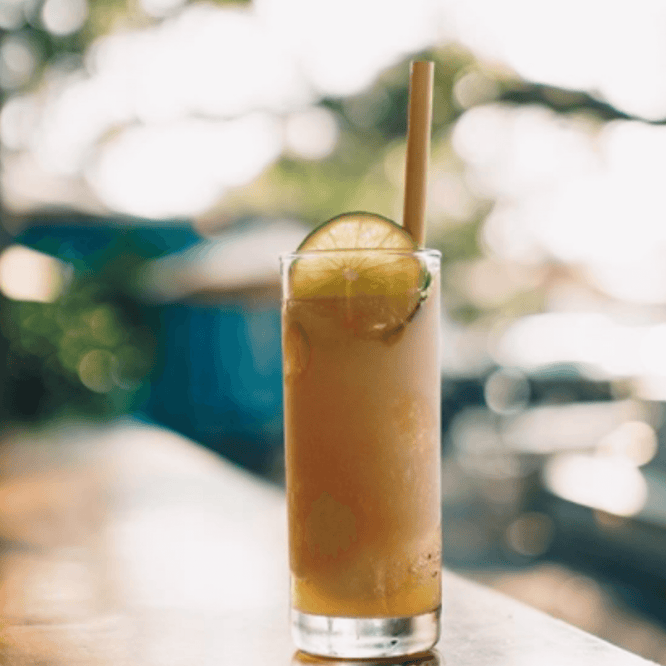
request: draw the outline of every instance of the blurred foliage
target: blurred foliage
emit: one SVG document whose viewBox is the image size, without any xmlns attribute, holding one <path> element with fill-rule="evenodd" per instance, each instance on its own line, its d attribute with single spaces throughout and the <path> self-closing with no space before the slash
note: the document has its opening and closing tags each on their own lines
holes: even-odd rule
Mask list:
<svg viewBox="0 0 666 666">
<path fill-rule="evenodd" d="M 251 184 L 226 193 L 218 205 L 206 215 L 214 229 L 220 219 L 231 220 L 243 217 L 296 218 L 313 226 L 345 210 L 371 210 L 397 220 L 402 218 L 403 176 L 410 59 L 420 56 L 436 61 L 433 121 L 433 161 L 438 167 L 430 173 L 432 189 L 442 186 L 445 195 L 430 198 L 428 244 L 441 250 L 446 262 L 475 262 L 483 253 L 479 233 L 493 202 L 482 199 L 465 177 L 465 166 L 450 145 L 454 123 L 468 108 L 493 101 L 509 105 L 541 105 L 561 114 L 583 114 L 600 123 L 627 116 L 587 94 L 521 81 L 512 73 L 489 63 L 481 63 L 468 51 L 454 44 L 413 55 L 385 71 L 371 88 L 348 98 L 325 98 L 318 103 L 332 114 L 340 131 L 335 151 L 323 159 L 306 159 L 296 154 L 285 154 Z M 0 400 L 11 417 L 41 419 L 71 410 L 97 415 L 119 414 L 137 402 L 150 370 L 155 346 L 144 309 L 132 295 L 131 280 L 137 266 L 152 251 L 119 243 L 103 244 L 86 258 L 59 255 L 74 266 L 77 276 L 57 302 L 46 304 L 0 301 L 3 339 L 0 335 L 0 362 L 6 356 L 6 379 L 0 378 Z M 1 95 L 38 87 L 49 64 L 83 68 L 86 49 L 101 35 L 120 29 L 140 29 L 164 20 L 147 14 L 136 0 L 88 0 L 88 17 L 80 29 L 67 36 L 52 35 L 40 22 L 40 12 L 45 0 L 22 0 L 23 20 L 0 32 L 0 45 L 9 37 L 24 39 L 37 59 L 32 74 Z M 491 314 L 536 311 L 543 306 L 543 293 L 537 290 L 508 293 L 505 300 L 486 306 L 473 302 L 455 280 L 444 282 L 451 316 L 468 325 Z M 54 237 L 51 245 L 36 248 L 57 255 L 62 239 Z M 464 206 L 447 197 L 447 184 L 455 189 Z M 248 6 L 250 2 L 215 0 L 222 6 Z M 102 271 L 90 270 L 92 257 Z"/>
<path fill-rule="evenodd" d="M 34 67 L 28 76 L 15 85 L 0 87 L 0 95 L 3 100 L 8 92 L 15 92 L 35 87 L 41 81 L 44 71 L 50 64 L 75 59 L 80 59 L 94 40 L 119 28 L 130 29 L 138 29 L 160 22 L 165 17 L 154 17 L 142 10 L 140 3 L 135 0 L 87 0 L 87 16 L 80 28 L 68 34 L 55 34 L 46 29 L 41 19 L 41 12 L 46 0 L 15 0 L 9 10 L 0 12 L 0 16 L 6 14 L 12 18 L 0 24 L 0 46 L 9 37 L 19 40 L 28 46 L 34 57 Z M 232 7 L 245 7 L 251 4 L 251 0 L 212 0 L 215 4 Z M 183 5 L 195 2 L 197 0 L 184 0 Z"/>
<path fill-rule="evenodd" d="M 315 225 L 343 210 L 363 209 L 376 211 L 394 218 L 401 217 L 402 175 L 408 104 L 409 59 L 384 72 L 372 87 L 353 97 L 323 99 L 320 104 L 333 113 L 340 130 L 340 138 L 334 152 L 322 160 L 307 160 L 297 157 L 285 156 L 253 183 L 227 196 L 211 217 L 221 213 L 235 215 L 244 214 L 293 216 Z M 475 61 L 468 52 L 455 46 L 420 54 L 435 61 L 435 99 L 433 121 L 433 143 L 447 142 L 452 124 L 462 111 L 454 102 L 452 92 L 456 77 Z"/>
<path fill-rule="evenodd" d="M 397 220 L 402 218 L 404 155 L 408 113 L 409 59 L 385 71 L 371 88 L 348 98 L 325 98 L 320 104 L 333 114 L 340 130 L 340 137 L 335 150 L 328 157 L 318 160 L 307 160 L 294 156 L 284 156 L 253 183 L 227 195 L 209 217 L 264 216 L 284 216 L 303 220 L 314 226 L 344 210 L 371 210 Z M 440 249 L 446 259 L 470 259 L 479 255 L 478 231 L 490 207 L 490 202 L 479 200 L 461 178 L 464 166 L 451 147 L 450 135 L 453 124 L 464 110 L 455 100 L 454 89 L 457 80 L 475 66 L 475 60 L 468 51 L 453 45 L 416 55 L 435 61 L 433 125 L 433 155 L 437 154 L 437 163 L 456 176 L 473 206 L 470 215 L 462 221 L 451 216 L 445 206 L 429 212 L 429 245 Z"/>
<path fill-rule="evenodd" d="M 123 276 L 131 276 L 130 265 L 135 263 L 131 258 L 122 257 L 107 266 L 100 274 L 82 273 L 75 277 L 63 294 L 53 303 L 5 301 L 2 310 L 2 331 L 8 343 L 7 368 L 4 396 L 4 408 L 13 419 L 32 421 L 67 415 L 105 417 L 127 412 L 141 397 L 141 390 L 145 388 L 144 380 L 151 367 L 155 344 L 143 310 L 134 299 Z"/>
</svg>

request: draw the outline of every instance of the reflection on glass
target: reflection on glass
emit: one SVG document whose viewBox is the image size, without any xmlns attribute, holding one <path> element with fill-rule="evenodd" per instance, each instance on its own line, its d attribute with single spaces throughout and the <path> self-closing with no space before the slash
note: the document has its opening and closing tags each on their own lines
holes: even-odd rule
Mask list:
<svg viewBox="0 0 666 666">
<path fill-rule="evenodd" d="M 294 654 L 292 660 L 292 666 L 440 666 L 442 661 L 438 653 L 433 650 L 415 655 L 404 656 L 393 659 L 374 659 L 366 660 L 344 659 L 334 659 L 315 656 L 299 651 Z"/>
</svg>

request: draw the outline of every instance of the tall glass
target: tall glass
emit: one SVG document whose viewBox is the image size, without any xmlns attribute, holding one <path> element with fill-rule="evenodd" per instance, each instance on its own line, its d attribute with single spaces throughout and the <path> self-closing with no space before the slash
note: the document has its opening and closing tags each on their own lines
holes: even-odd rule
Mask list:
<svg viewBox="0 0 666 666">
<path fill-rule="evenodd" d="M 282 310 L 286 467 L 291 578 L 292 631 L 296 645 L 304 651 L 323 656 L 355 658 L 387 657 L 421 652 L 433 646 L 438 639 L 441 598 L 440 407 L 439 333 L 440 329 L 439 252 L 431 251 L 364 250 L 380 280 L 357 280 L 358 250 L 334 250 L 290 254 L 282 257 Z M 322 271 L 338 270 L 346 288 L 326 289 L 326 280 L 316 280 L 312 289 L 302 288 L 309 276 L 320 277 Z"/>
</svg>

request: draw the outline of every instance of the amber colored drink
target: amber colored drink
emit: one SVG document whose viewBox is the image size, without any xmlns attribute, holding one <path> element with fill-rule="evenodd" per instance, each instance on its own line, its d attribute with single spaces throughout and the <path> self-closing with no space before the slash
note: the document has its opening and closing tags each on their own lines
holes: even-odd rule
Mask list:
<svg viewBox="0 0 666 666">
<path fill-rule="evenodd" d="M 440 387 L 439 338 L 440 332 L 439 255 L 433 251 L 410 252 L 421 268 L 420 284 L 398 279 L 387 287 L 350 288 L 348 295 L 300 294 L 290 286 L 291 273 L 283 264 L 283 345 L 286 471 L 293 609 L 307 615 L 346 618 L 391 618 L 415 616 L 436 611 L 441 604 L 440 439 Z M 299 261 L 296 254 L 288 262 Z"/>
</svg>

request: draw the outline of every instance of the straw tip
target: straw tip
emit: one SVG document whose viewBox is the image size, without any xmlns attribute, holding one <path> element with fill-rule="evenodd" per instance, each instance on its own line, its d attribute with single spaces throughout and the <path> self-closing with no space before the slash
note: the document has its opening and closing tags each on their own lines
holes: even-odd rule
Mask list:
<svg viewBox="0 0 666 666">
<path fill-rule="evenodd" d="M 435 63 L 431 60 L 412 60 L 411 65 L 412 70 L 434 71 L 434 67 Z"/>
</svg>

